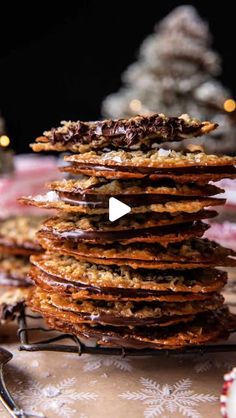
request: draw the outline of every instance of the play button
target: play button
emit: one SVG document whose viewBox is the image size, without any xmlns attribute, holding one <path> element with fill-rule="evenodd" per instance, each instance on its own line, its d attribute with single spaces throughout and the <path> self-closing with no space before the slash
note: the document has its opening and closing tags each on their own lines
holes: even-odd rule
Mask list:
<svg viewBox="0 0 236 418">
<path fill-rule="evenodd" d="M 109 220 L 112 222 L 122 217 L 131 211 L 131 209 L 130 207 L 119 200 L 113 197 L 109 198 Z"/>
</svg>

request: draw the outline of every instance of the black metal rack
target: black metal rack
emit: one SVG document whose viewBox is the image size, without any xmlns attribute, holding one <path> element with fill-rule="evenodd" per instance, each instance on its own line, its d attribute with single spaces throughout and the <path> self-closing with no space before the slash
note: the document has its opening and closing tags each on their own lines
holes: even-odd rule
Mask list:
<svg viewBox="0 0 236 418">
<path fill-rule="evenodd" d="M 224 352 L 236 352 L 236 343 L 213 344 L 192 346 L 181 349 L 175 350 L 161 349 L 163 350 L 147 349 L 132 349 L 115 347 L 87 346 L 75 335 L 63 333 L 57 333 L 57 335 L 34 342 L 31 342 L 32 332 L 39 331 L 43 333 L 48 333 L 53 331 L 50 329 L 39 326 L 28 326 L 27 319 L 36 320 L 42 317 L 39 316 L 27 314 L 23 308 L 18 319 L 19 326 L 18 333 L 20 340 L 19 350 L 32 352 L 35 351 L 47 351 L 71 353 L 75 353 L 79 355 L 86 354 L 106 355 L 129 356 L 149 356 L 185 354 L 198 354 Z M 57 343 L 67 341 L 67 343 L 59 344 Z M 230 332 L 236 332 L 236 328 Z"/>
</svg>

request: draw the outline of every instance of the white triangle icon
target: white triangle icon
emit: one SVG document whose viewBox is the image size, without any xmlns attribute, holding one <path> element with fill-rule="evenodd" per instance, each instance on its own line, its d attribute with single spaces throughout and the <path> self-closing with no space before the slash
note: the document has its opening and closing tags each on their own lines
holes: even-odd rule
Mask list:
<svg viewBox="0 0 236 418">
<path fill-rule="evenodd" d="M 112 222 L 122 217 L 131 211 L 131 209 L 130 207 L 119 200 L 113 197 L 109 198 L 109 220 Z"/>
</svg>

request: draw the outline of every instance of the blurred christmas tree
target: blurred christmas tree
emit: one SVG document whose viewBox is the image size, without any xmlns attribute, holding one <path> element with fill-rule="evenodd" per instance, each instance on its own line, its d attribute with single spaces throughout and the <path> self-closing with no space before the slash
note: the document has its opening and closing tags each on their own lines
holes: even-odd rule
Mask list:
<svg viewBox="0 0 236 418">
<path fill-rule="evenodd" d="M 232 94 L 214 78 L 221 73 L 220 56 L 210 49 L 211 39 L 208 24 L 201 19 L 193 6 L 180 6 L 172 11 L 156 28 L 155 32 L 144 40 L 140 48 L 138 60 L 127 69 L 122 77 L 124 85 L 117 93 L 110 95 L 104 100 L 102 110 L 105 116 L 116 118 L 146 113 L 161 112 L 171 116 L 187 113 L 197 118 L 215 121 L 221 126 L 218 130 L 206 139 L 202 138 L 201 142 L 208 152 L 222 151 L 235 154 L 236 148 L 236 102 L 230 98 Z"/>
</svg>

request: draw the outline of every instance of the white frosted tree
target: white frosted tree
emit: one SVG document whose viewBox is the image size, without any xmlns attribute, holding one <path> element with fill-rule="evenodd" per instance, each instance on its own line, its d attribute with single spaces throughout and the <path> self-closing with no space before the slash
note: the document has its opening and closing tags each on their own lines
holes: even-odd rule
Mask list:
<svg viewBox="0 0 236 418">
<path fill-rule="evenodd" d="M 194 7 L 188 5 L 177 7 L 155 27 L 155 32 L 146 38 L 141 45 L 137 61 L 128 67 L 122 76 L 123 85 L 118 92 L 110 95 L 103 102 L 102 111 L 105 116 L 115 118 L 126 117 L 143 113 L 164 113 L 170 116 L 174 116 L 186 113 L 200 119 L 208 119 L 219 123 L 220 128 L 207 138 L 200 139 L 207 151 L 223 151 L 232 153 L 236 152 L 236 124 L 235 101 L 226 101 L 231 97 L 231 93 L 216 78 L 221 72 L 220 56 L 210 48 L 212 39 L 207 23 L 201 19 Z"/>
</svg>

